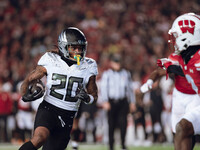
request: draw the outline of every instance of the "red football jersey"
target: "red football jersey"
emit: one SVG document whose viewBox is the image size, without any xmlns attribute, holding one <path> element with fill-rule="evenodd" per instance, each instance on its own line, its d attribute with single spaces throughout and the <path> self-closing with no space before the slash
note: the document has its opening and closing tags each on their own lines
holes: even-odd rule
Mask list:
<svg viewBox="0 0 200 150">
<path fill-rule="evenodd" d="M 179 64 L 180 64 L 185 75 L 185 79 L 186 78 L 188 82 L 191 86 L 194 91 L 199 94 L 200 92 L 200 48 L 192 57 L 186 65 L 184 62 L 184 61 L 180 55 L 179 58 Z M 180 83 L 183 84 L 185 83 Z"/>
<path fill-rule="evenodd" d="M 8 92 L 0 92 L 0 115 L 7 115 L 11 114 L 12 110 L 13 104 L 11 97 Z"/>
<path fill-rule="evenodd" d="M 186 78 L 179 75 L 175 75 L 175 86 L 177 90 L 183 93 L 188 94 L 196 94 L 196 93 L 193 89 L 191 85 L 187 80 Z M 183 61 L 181 56 L 174 53 L 172 53 L 168 58 L 173 61 L 178 63 L 179 64 Z"/>
</svg>

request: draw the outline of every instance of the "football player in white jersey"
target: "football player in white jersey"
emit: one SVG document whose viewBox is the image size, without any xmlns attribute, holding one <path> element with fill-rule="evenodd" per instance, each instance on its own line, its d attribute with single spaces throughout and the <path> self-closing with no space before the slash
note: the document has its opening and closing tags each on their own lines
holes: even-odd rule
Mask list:
<svg viewBox="0 0 200 150">
<path fill-rule="evenodd" d="M 22 150 L 34 150 L 39 149 L 42 145 L 44 150 L 64 150 L 67 146 L 70 139 L 70 133 L 72 128 L 73 120 L 75 114 L 78 110 L 79 106 L 82 100 L 85 104 L 90 104 L 96 101 L 98 96 L 97 93 L 96 76 L 98 72 L 96 61 L 90 58 L 85 57 L 86 52 L 87 42 L 84 34 L 77 28 L 73 27 L 69 27 L 61 32 L 58 38 L 58 47 L 57 51 L 51 52 L 47 52 L 41 57 L 35 70 L 28 75 L 23 82 L 21 88 L 21 94 L 25 99 L 30 84 L 34 81 L 40 79 L 44 76 L 47 76 L 46 90 L 43 101 L 40 105 L 37 112 L 35 120 L 34 128 L 34 132 L 33 136 L 30 141 L 23 144 L 19 149 Z"/>
</svg>

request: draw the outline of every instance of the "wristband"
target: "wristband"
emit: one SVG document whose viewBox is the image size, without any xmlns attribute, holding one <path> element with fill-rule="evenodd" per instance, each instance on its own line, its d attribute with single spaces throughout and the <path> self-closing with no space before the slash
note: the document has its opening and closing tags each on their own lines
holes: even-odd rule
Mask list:
<svg viewBox="0 0 200 150">
<path fill-rule="evenodd" d="M 90 98 L 90 101 L 87 103 L 85 104 L 92 104 L 94 101 L 94 97 L 92 95 L 88 94 Z"/>
<path fill-rule="evenodd" d="M 153 84 L 153 80 L 152 79 L 148 79 L 146 83 L 150 86 L 154 85 Z"/>
<path fill-rule="evenodd" d="M 149 91 L 151 88 L 152 90 L 153 80 L 151 79 L 149 79 L 145 82 L 147 83 L 145 83 L 140 87 L 140 91 L 143 93 L 145 93 Z"/>
</svg>

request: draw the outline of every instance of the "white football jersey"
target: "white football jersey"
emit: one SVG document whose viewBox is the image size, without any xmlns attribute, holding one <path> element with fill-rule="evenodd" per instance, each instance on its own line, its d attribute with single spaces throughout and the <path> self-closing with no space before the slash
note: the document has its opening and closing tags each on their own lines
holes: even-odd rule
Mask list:
<svg viewBox="0 0 200 150">
<path fill-rule="evenodd" d="M 72 66 L 68 66 L 68 64 L 57 54 L 49 52 L 46 52 L 40 59 L 37 64 L 40 65 L 46 68 L 47 72 L 46 95 L 45 93 L 44 100 L 46 101 L 57 107 L 67 110 L 73 111 L 77 111 L 79 107 L 81 101 L 74 98 L 76 94 L 78 87 L 79 84 L 82 84 L 85 89 L 90 77 L 93 75 L 97 75 L 98 71 L 96 61 L 90 58 L 85 57 L 85 59 L 84 60 L 80 62 L 80 65 L 74 64 Z"/>
</svg>

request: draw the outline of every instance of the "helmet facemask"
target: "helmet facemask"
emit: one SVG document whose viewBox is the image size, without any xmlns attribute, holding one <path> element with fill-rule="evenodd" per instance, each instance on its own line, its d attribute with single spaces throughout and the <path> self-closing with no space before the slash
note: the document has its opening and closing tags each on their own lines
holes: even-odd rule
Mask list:
<svg viewBox="0 0 200 150">
<path fill-rule="evenodd" d="M 173 32 L 175 33 L 169 32 L 168 35 L 169 37 L 168 44 L 170 52 L 175 52 L 177 55 L 179 53 L 177 43 L 176 45 L 176 41 L 177 33 Z"/>
<path fill-rule="evenodd" d="M 66 45 L 65 49 L 68 50 L 69 57 L 67 58 L 72 60 L 74 61 L 77 61 L 77 64 L 80 60 L 81 61 L 84 59 L 86 51 L 86 45 Z"/>
</svg>

